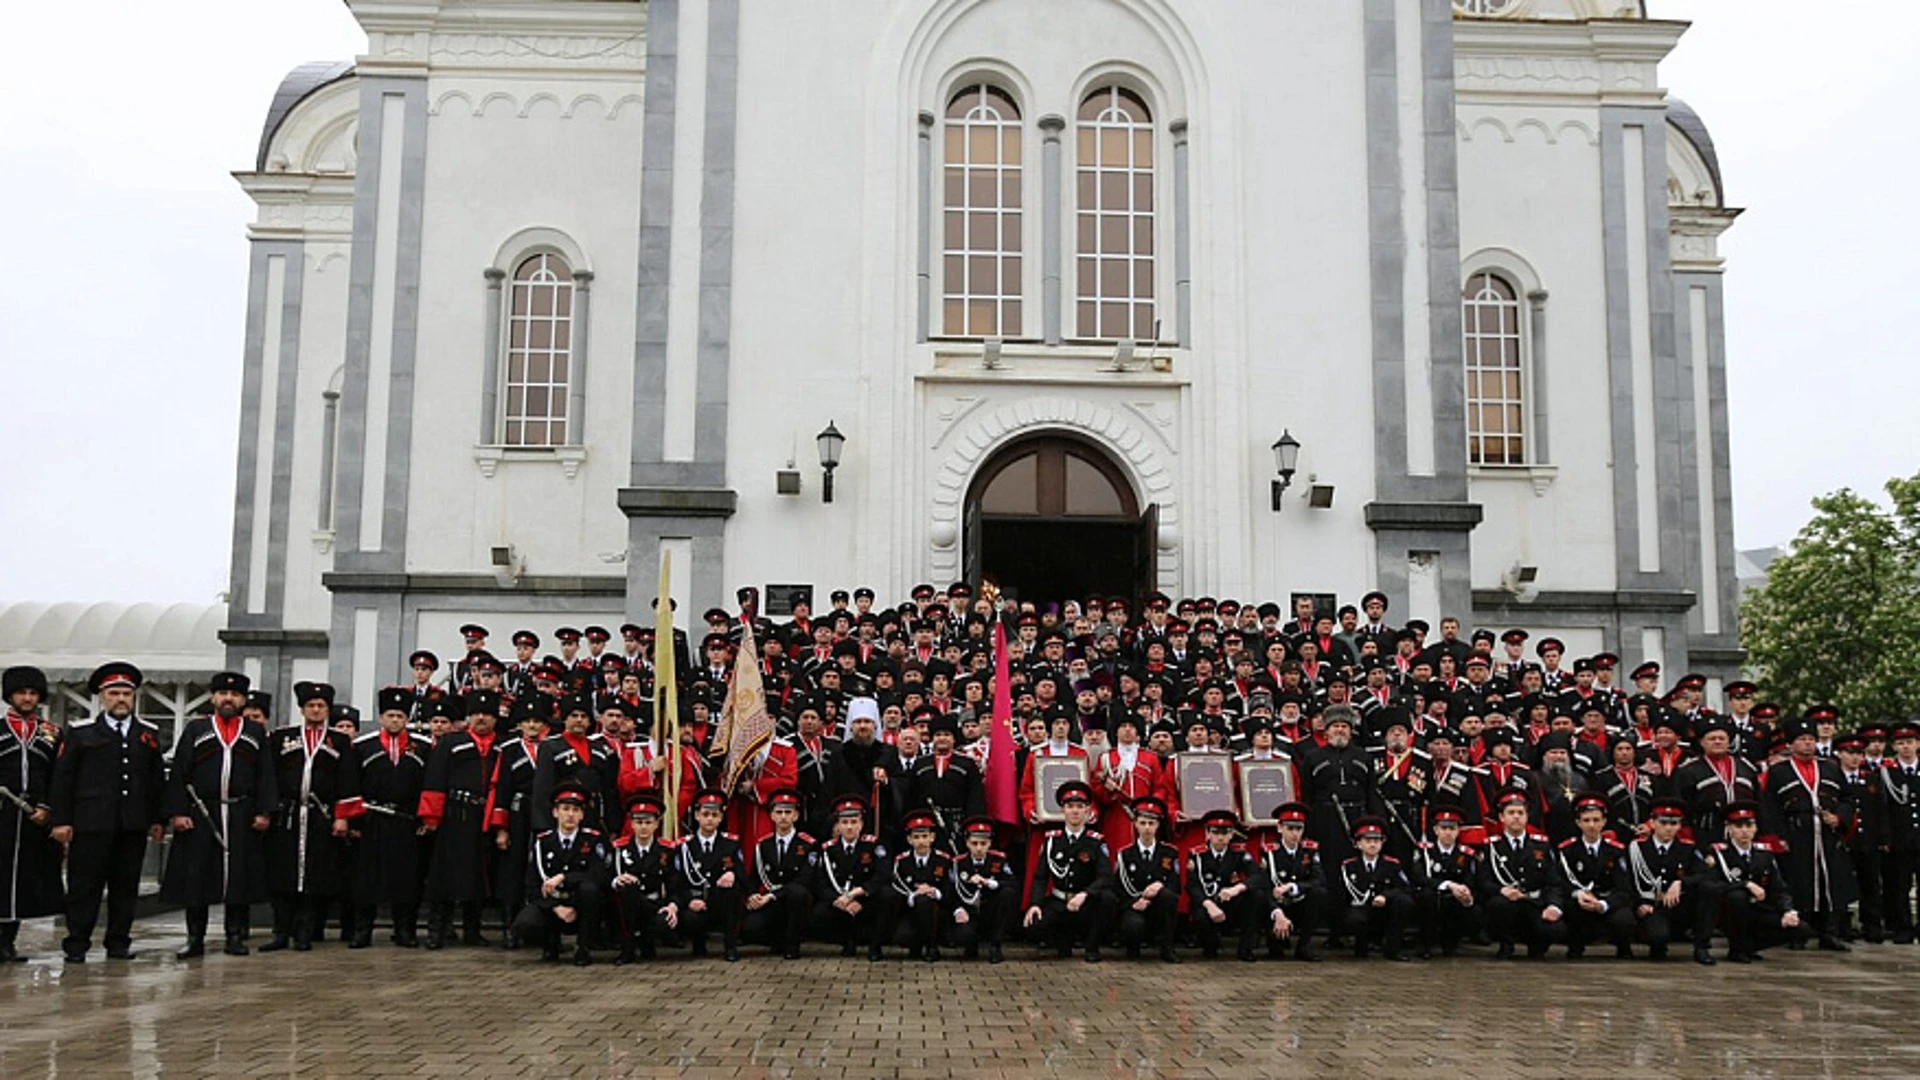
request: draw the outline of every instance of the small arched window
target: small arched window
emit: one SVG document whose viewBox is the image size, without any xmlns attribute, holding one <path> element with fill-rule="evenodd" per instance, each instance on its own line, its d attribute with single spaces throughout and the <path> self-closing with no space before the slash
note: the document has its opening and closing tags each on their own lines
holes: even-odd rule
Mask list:
<svg viewBox="0 0 1920 1080">
<path fill-rule="evenodd" d="M 561 255 L 539 252 L 519 263 L 512 276 L 508 328 L 508 342 L 502 399 L 502 444 L 509 446 L 541 447 L 566 445 L 568 440 L 574 287 L 571 267 Z"/>
<path fill-rule="evenodd" d="M 1522 465 L 1527 463 L 1527 367 L 1519 292 L 1509 278 L 1495 271 L 1471 273 L 1464 284 L 1462 307 L 1464 363 L 1469 464 L 1476 465 Z"/>
<path fill-rule="evenodd" d="M 1087 339 L 1151 341 L 1155 339 L 1154 135 L 1149 108 L 1137 94 L 1115 85 L 1092 90 L 1082 101 L 1077 118 L 1076 219 L 1077 282 L 1076 336 Z"/>
<path fill-rule="evenodd" d="M 1022 330 L 1022 136 L 1020 112 L 1012 98 L 1001 88 L 985 83 L 968 86 L 954 95 L 947 107 L 944 150 L 943 333 L 955 337 L 1018 337 Z"/>
</svg>

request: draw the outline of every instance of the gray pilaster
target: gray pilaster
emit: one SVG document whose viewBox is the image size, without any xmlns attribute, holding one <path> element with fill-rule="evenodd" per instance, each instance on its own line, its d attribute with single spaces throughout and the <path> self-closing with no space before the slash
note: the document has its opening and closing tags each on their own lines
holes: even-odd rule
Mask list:
<svg viewBox="0 0 1920 1080">
<path fill-rule="evenodd" d="M 1065 126 L 1065 118 L 1056 114 L 1041 116 L 1038 123 L 1042 136 L 1042 195 L 1041 218 L 1042 266 L 1042 338 L 1047 345 L 1059 345 L 1062 340 L 1063 300 L 1062 278 L 1063 216 L 1062 134 Z"/>
<path fill-rule="evenodd" d="M 335 566 L 344 569 L 399 569 L 405 562 L 413 396 L 427 133 L 426 82 L 422 76 L 362 76 L 355 197 L 338 475 L 345 498 L 339 501 Z M 388 392 L 386 453 L 382 462 L 366 460 L 370 369 L 374 315 L 374 281 L 381 175 L 385 169 L 401 169 L 396 222 L 391 358 Z M 386 470 L 380 551 L 360 551 L 361 497 L 367 469 Z M 385 98 L 393 94 L 405 98 L 401 161 L 382 161 Z"/>
<path fill-rule="evenodd" d="M 291 502 L 294 443 L 299 402 L 298 387 L 304 275 L 304 243 L 287 245 L 282 308 L 273 447 L 271 513 L 268 539 L 266 612 L 275 626 L 284 622 L 288 544 L 290 537 Z"/>
<path fill-rule="evenodd" d="M 1467 501 L 1463 362 L 1459 311 L 1458 188 L 1455 152 L 1452 15 L 1449 0 L 1423 0 L 1420 32 L 1422 123 L 1420 131 L 1402 131 L 1399 100 L 1397 9 L 1394 0 L 1362 0 L 1369 230 L 1375 481 L 1376 502 L 1367 507 L 1367 522 L 1374 531 L 1379 584 L 1400 611 L 1407 605 L 1408 560 L 1418 553 L 1438 556 L 1442 610 L 1457 614 L 1471 610 L 1470 530 L 1480 521 L 1481 507 Z M 1401 139 L 1424 139 L 1429 346 L 1435 470 L 1430 477 L 1408 475 L 1406 373 L 1407 300 L 1404 281 L 1410 242 L 1402 209 L 1406 183 L 1401 167 Z"/>
<path fill-rule="evenodd" d="M 932 252 L 938 240 L 935 232 L 932 204 L 934 188 L 932 134 L 936 118 L 932 112 L 923 110 L 919 113 L 916 151 L 918 184 L 917 223 L 918 250 L 916 254 L 917 295 L 916 326 L 916 340 L 921 343 L 928 341 L 931 334 L 933 302 L 931 274 Z"/>
<path fill-rule="evenodd" d="M 739 49 L 739 0 L 710 0 L 704 136 L 703 188 L 700 221 L 701 239 L 699 295 L 698 369 L 696 379 L 695 460 L 706 483 L 717 486 L 725 484 L 731 348 L 731 294 L 733 247 Z"/>
<path fill-rule="evenodd" d="M 639 211 L 631 449 L 632 482 L 641 484 L 644 465 L 659 462 L 663 452 L 666 359 L 676 125 L 679 0 L 654 0 L 649 4 L 646 41 L 647 59 L 643 113 L 641 192 Z"/>
<path fill-rule="evenodd" d="M 339 391 L 329 388 L 322 393 L 323 403 L 322 443 L 317 521 L 317 527 L 322 530 L 331 530 L 333 526 L 335 491 L 334 484 L 337 447 L 338 403 L 341 396 Z"/>
<path fill-rule="evenodd" d="M 740 0 L 710 0 L 704 117 L 693 462 L 662 462 L 660 431 L 664 413 L 666 302 L 670 254 L 667 231 L 672 214 L 673 92 L 679 10 L 677 0 L 654 0 L 650 13 L 648 91 L 643 149 L 640 306 L 637 328 L 632 485 L 620 492 L 620 507 L 629 516 L 628 596 L 652 599 L 661 538 L 692 537 L 694 546 L 693 603 L 710 607 L 724 597 L 723 535 L 735 494 L 725 489 L 731 332 L 731 306 L 740 21 Z M 657 76 L 668 88 L 664 105 L 655 102 Z M 691 513 L 680 504 L 690 501 L 697 506 Z"/>
<path fill-rule="evenodd" d="M 1698 547 L 1698 517 L 1688 520 L 1683 512 L 1686 451 L 1692 428 L 1692 386 L 1682 384 L 1682 370 L 1676 353 L 1674 291 L 1669 254 L 1664 108 L 1606 106 L 1601 109 L 1602 188 L 1616 540 L 1616 575 L 1621 589 L 1676 589 L 1688 587 L 1687 549 Z M 1651 357 L 1654 446 L 1637 446 L 1634 426 L 1633 339 L 1629 283 L 1634 272 L 1647 275 L 1647 322 Z M 1642 128 L 1646 266 L 1629 267 L 1627 188 L 1624 135 L 1628 127 Z M 1637 469 L 1646 454 L 1654 460 L 1659 521 L 1659 570 L 1650 573 L 1640 570 Z"/>
<path fill-rule="evenodd" d="M 1468 498 L 1464 361 L 1462 336 L 1455 72 L 1453 15 L 1450 0 L 1424 0 L 1422 7 L 1422 83 L 1426 174 L 1429 350 L 1434 420 L 1435 474 L 1431 481 L 1435 499 L 1463 500 Z M 1464 593 L 1466 577 L 1443 586 Z M 1443 565 L 1443 572 L 1466 574 L 1465 568 Z"/>
<path fill-rule="evenodd" d="M 292 447 L 297 396 L 298 352 L 304 271 L 304 243 L 287 240 L 255 240 L 251 245 L 240 429 L 237 457 L 234 526 L 230 572 L 229 627 L 277 627 L 284 609 L 286 549 L 289 530 Z M 277 366 L 273 374 L 275 387 L 270 455 L 263 461 L 260 456 L 266 377 L 269 267 L 275 258 L 283 260 Z M 261 614 L 248 614 L 256 522 L 259 514 L 267 514 L 265 605 Z M 267 506 L 254 504 L 258 481 L 263 468 L 269 475 Z"/>
<path fill-rule="evenodd" d="M 574 291 L 571 314 L 568 384 L 569 400 L 566 444 L 583 447 L 586 443 L 585 415 L 591 321 L 591 285 L 595 275 L 589 270 L 574 270 L 573 275 Z"/>
<path fill-rule="evenodd" d="M 1527 292 L 1526 298 L 1530 306 L 1530 325 L 1532 430 L 1528 439 L 1531 465 L 1552 463 L 1549 438 L 1549 382 L 1547 312 L 1548 290 L 1537 289 Z"/>
<path fill-rule="evenodd" d="M 501 380 L 502 327 L 504 323 L 503 286 L 507 271 L 489 266 L 483 272 L 485 284 L 484 304 L 485 320 L 484 331 L 485 351 L 482 360 L 482 371 L 479 444 L 484 447 L 498 444 L 499 403 L 498 398 Z"/>
<path fill-rule="evenodd" d="M 1168 127 L 1173 139 L 1175 302 L 1176 307 L 1175 330 L 1177 343 L 1185 348 L 1192 345 L 1190 161 L 1189 122 L 1184 118 L 1173 121 Z"/>
</svg>

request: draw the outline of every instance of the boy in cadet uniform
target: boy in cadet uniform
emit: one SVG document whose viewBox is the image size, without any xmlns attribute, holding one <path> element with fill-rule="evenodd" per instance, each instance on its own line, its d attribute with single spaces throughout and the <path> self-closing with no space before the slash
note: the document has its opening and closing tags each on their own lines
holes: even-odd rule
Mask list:
<svg viewBox="0 0 1920 1080">
<path fill-rule="evenodd" d="M 1760 805 L 1744 799 L 1726 807 L 1727 842 L 1714 844 L 1703 860 L 1702 876 L 1706 881 L 1705 893 L 1724 911 L 1722 928 L 1729 940 L 1728 961 L 1745 964 L 1763 959 L 1759 951 L 1773 940 L 1784 938 L 1791 943 L 1803 941 L 1806 934 L 1773 854 L 1755 843 L 1759 825 Z M 1705 942 L 1704 933 L 1696 944 Z"/>
<path fill-rule="evenodd" d="M 612 846 L 612 889 L 617 908 L 620 936 L 616 965 L 625 965 L 638 959 L 655 959 L 657 944 L 678 926 L 680 910 L 673 893 L 677 859 L 676 844 L 658 839 L 656 835 L 664 808 L 663 800 L 653 791 L 641 791 L 627 799 L 628 834 L 616 840 Z"/>
<path fill-rule="evenodd" d="M 813 868 L 815 840 L 796 828 L 804 797 L 800 791 L 788 786 L 769 795 L 769 812 L 775 828 L 760 841 L 755 850 L 754 870 L 744 904 L 741 934 L 748 939 L 763 941 L 788 960 L 798 959 L 811 900 L 809 888 Z"/>
<path fill-rule="evenodd" d="M 935 962 L 940 961 L 939 936 L 944 922 L 943 913 L 951 883 L 951 864 L 949 855 L 934 848 L 940 828 L 933 810 L 910 811 L 903 823 L 909 848 L 892 859 L 880 931 L 870 948 L 869 959 L 878 961 L 884 957 L 884 945 L 894 939 L 900 925 L 905 923 L 909 958 Z"/>
<path fill-rule="evenodd" d="M 1191 850 L 1186 856 L 1187 890 L 1190 914 L 1196 926 L 1205 959 L 1217 958 L 1224 930 L 1236 933 L 1238 959 L 1250 963 L 1256 959 L 1252 945 L 1258 929 L 1253 917 L 1256 900 L 1252 895 L 1255 861 L 1243 848 L 1232 841 L 1239 822 L 1233 811 L 1221 809 L 1208 812 L 1202 819 L 1207 842 Z"/>
<path fill-rule="evenodd" d="M 1445 957 L 1455 956 L 1461 938 L 1475 930 L 1481 908 L 1475 901 L 1474 888 L 1479 869 L 1479 856 L 1474 848 L 1460 841 L 1466 814 L 1457 806 L 1439 806 L 1431 813 L 1433 841 L 1422 843 L 1416 853 L 1411 875 L 1415 888 L 1415 910 L 1421 933 L 1419 952 L 1423 960 L 1429 957 L 1436 946 Z"/>
<path fill-rule="evenodd" d="M 819 848 L 811 892 L 821 902 L 813 911 L 811 936 L 841 943 L 841 956 L 853 957 L 862 943 L 877 951 L 880 942 L 873 939 L 883 885 L 878 881 L 886 851 L 875 837 L 864 832 L 868 803 L 857 795 L 844 795 L 833 804 L 833 836 Z"/>
<path fill-rule="evenodd" d="M 1367 816 L 1354 821 L 1352 834 L 1357 853 L 1345 860 L 1337 873 L 1347 899 L 1341 919 L 1343 932 L 1352 935 L 1355 958 L 1365 958 L 1376 941 L 1388 961 L 1405 961 L 1411 959 L 1403 950 L 1404 929 L 1413 907 L 1409 884 L 1400 861 L 1383 852 L 1388 827 L 1382 818 Z"/>
<path fill-rule="evenodd" d="M 582 825 L 588 795 L 578 788 L 562 787 L 555 795 L 552 808 L 556 828 L 538 834 L 532 846 L 527 870 L 526 893 L 532 898 L 515 919 L 514 931 L 521 940 L 541 942 L 544 961 L 558 960 L 563 935 L 575 934 L 574 965 L 587 966 L 593 962 L 587 944 L 592 928 L 600 923 L 608 873 L 607 852 L 600 833 Z"/>
<path fill-rule="evenodd" d="M 981 940 L 987 943 L 989 964 L 998 964 L 1004 961 L 1002 945 L 1012 909 L 1017 900 L 1017 887 L 1012 860 L 1004 853 L 992 848 L 996 828 L 992 820 L 983 816 L 968 819 L 962 827 L 966 848 L 953 862 L 954 902 L 951 911 L 954 943 L 963 948 L 965 958 L 976 959 Z"/>
<path fill-rule="evenodd" d="M 744 863 L 739 838 L 720 829 L 726 810 L 726 793 L 709 787 L 696 793 L 694 800 L 695 832 L 678 845 L 677 874 L 674 885 L 684 934 L 691 943 L 692 956 L 706 956 L 706 938 L 716 928 L 722 935 L 725 960 L 738 961 L 738 931 Z"/>
<path fill-rule="evenodd" d="M 1321 862 L 1317 843 L 1305 836 L 1309 807 L 1298 801 L 1280 805 L 1275 812 L 1278 823 L 1276 842 L 1257 855 L 1254 894 L 1258 900 L 1257 909 L 1264 905 L 1269 958 L 1280 958 L 1285 942 L 1293 942 L 1295 958 L 1309 963 L 1320 960 L 1313 948 L 1313 934 L 1327 922 L 1326 872 Z"/>
<path fill-rule="evenodd" d="M 1131 808 L 1133 841 L 1118 851 L 1115 862 L 1116 906 L 1119 912 L 1119 937 L 1129 959 L 1139 958 L 1144 943 L 1151 938 L 1159 942 L 1160 958 L 1168 964 L 1181 962 L 1175 950 L 1181 878 L 1179 855 L 1172 845 L 1159 841 L 1158 832 L 1169 814 L 1165 801 L 1157 796 L 1143 795 L 1133 800 Z"/>
<path fill-rule="evenodd" d="M 1613 940 L 1617 958 L 1631 957 L 1632 913 L 1617 889 L 1618 868 L 1626 853 L 1625 847 L 1605 831 L 1609 820 L 1609 802 L 1606 796 L 1594 791 L 1578 794 L 1575 805 L 1578 834 L 1559 843 L 1555 858 L 1568 902 L 1565 914 L 1568 959 L 1580 959 L 1587 945 L 1604 934 Z"/>
<path fill-rule="evenodd" d="M 1063 826 L 1034 839 L 1036 865 L 1022 926 L 1032 931 L 1035 941 L 1050 939 L 1061 958 L 1069 957 L 1076 942 L 1084 941 L 1086 962 L 1099 963 L 1111 905 L 1111 863 L 1101 834 L 1087 826 L 1093 801 L 1091 787 L 1080 780 L 1060 784 L 1056 797 L 1065 819 Z"/>
</svg>

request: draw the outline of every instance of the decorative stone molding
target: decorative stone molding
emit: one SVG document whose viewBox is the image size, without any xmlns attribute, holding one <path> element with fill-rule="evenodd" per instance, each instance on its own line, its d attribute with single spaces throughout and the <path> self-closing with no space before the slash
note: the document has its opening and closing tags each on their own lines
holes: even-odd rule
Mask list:
<svg viewBox="0 0 1920 1080">
<path fill-rule="evenodd" d="M 613 69 L 642 69 L 645 61 L 645 37 L 643 31 L 622 35 L 543 35 L 491 33 L 443 33 L 434 35 L 427 54 L 434 67 Z"/>
<path fill-rule="evenodd" d="M 627 116 L 638 119 L 644 102 L 642 94 L 636 92 L 612 97 L 596 93 L 583 93 L 573 96 L 563 104 L 561 96 L 547 91 L 536 91 L 523 97 L 506 91 L 489 92 L 476 101 L 472 95 L 457 89 L 443 92 L 429 104 L 428 115 L 470 115 L 477 118 L 491 114 L 526 119 L 544 106 L 560 119 L 592 119 L 617 120 Z"/>
<path fill-rule="evenodd" d="M 952 580 L 960 575 L 961 520 L 968 488 L 979 465 L 1000 448 L 1018 437 L 1052 431 L 1080 435 L 1107 452 L 1131 474 L 1141 506 L 1157 505 L 1159 518 L 1157 575 L 1161 589 L 1177 592 L 1180 587 L 1180 503 L 1171 441 L 1157 422 L 1148 423 L 1135 402 L 1114 406 L 1081 399 L 1050 395 L 1021 398 L 986 408 L 979 399 L 957 397 L 930 405 L 931 417 L 950 409 L 955 418 L 939 427 L 928 442 L 940 463 L 930 483 L 927 535 L 930 571 L 937 580 Z"/>
<path fill-rule="evenodd" d="M 547 448 L 492 446 L 479 446 L 474 448 L 474 459 L 483 478 L 492 479 L 502 463 L 530 463 L 559 465 L 567 479 L 573 480 L 587 455 L 586 446 L 563 446 Z"/>
</svg>

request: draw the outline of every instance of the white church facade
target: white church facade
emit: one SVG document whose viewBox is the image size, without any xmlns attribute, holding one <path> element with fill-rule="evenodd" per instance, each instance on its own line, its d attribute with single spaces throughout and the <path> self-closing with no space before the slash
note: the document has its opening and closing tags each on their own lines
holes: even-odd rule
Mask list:
<svg viewBox="0 0 1920 1080">
<path fill-rule="evenodd" d="M 1661 87 L 1660 64 L 1688 29 L 1631 0 L 649 0 L 348 0 L 369 38 L 365 56 L 295 70 L 273 99 L 255 163 L 237 178 L 255 202 L 227 650 L 231 662 L 283 693 L 295 678 L 328 677 L 364 707 L 416 645 L 454 649 L 463 621 L 510 630 L 645 620 L 663 553 L 672 553 L 682 623 L 746 585 L 868 586 L 895 603 L 916 583 L 992 577 L 1017 589 L 1271 598 L 1387 591 L 1395 616 L 1554 632 L 1575 656 L 1604 649 L 1726 678 L 1738 667 L 1719 235 L 1734 220 L 1702 122 Z M 1274 443 L 1298 441 L 1297 470 L 1277 495 Z M 846 439 L 830 483 L 815 438 L 830 425 Z"/>
</svg>

